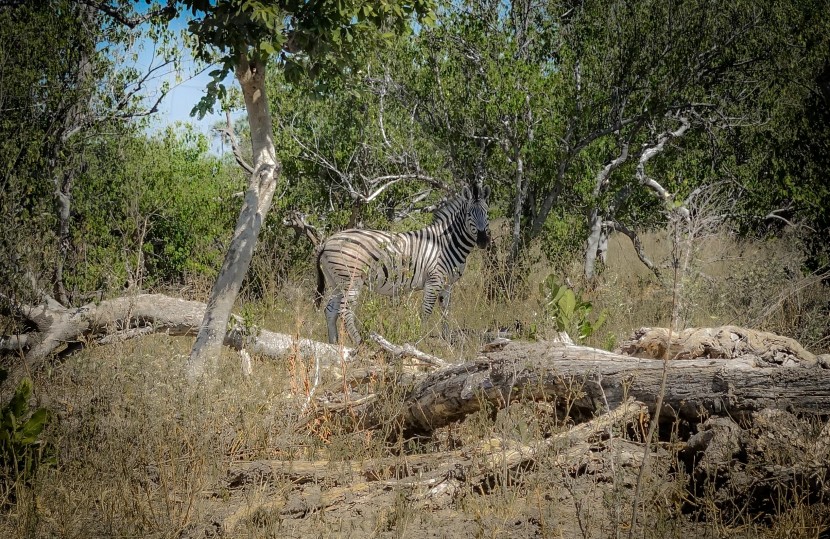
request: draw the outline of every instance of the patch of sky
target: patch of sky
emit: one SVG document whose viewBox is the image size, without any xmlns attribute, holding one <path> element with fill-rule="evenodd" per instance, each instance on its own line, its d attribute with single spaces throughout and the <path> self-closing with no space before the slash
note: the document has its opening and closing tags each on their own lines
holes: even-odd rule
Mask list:
<svg viewBox="0 0 830 539">
<path fill-rule="evenodd" d="M 195 59 L 186 45 L 184 35 L 190 13 L 185 12 L 168 25 L 169 33 L 166 44 L 157 34 L 145 32 L 133 45 L 133 53 L 124 55 L 122 61 L 123 68 L 134 68 L 140 73 L 152 72 L 144 84 L 143 103 L 149 108 L 158 101 L 157 112 L 148 119 L 146 131 L 150 134 L 161 132 L 171 126 L 189 124 L 212 140 L 211 151 L 217 154 L 222 153 L 222 145 L 213 128 L 218 124 L 224 124 L 227 118 L 217 103 L 213 111 L 200 118 L 190 115 L 194 107 L 205 94 L 207 85 L 212 79 L 209 73 L 219 66 L 207 65 Z M 230 90 L 236 83 L 232 74 L 222 82 Z M 235 120 L 245 115 L 239 111 L 234 111 L 231 116 Z"/>
</svg>

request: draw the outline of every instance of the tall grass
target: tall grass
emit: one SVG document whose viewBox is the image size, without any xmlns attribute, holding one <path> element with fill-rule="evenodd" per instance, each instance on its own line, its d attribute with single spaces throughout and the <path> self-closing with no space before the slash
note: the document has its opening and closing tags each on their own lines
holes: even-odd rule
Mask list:
<svg viewBox="0 0 830 539">
<path fill-rule="evenodd" d="M 310 424 L 300 416 L 309 388 L 313 359 L 296 355 L 279 362 L 255 357 L 253 376 L 243 378 L 237 356 L 227 352 L 214 379 L 195 393 L 188 389 L 183 374 L 191 339 L 156 336 L 104 347 L 92 347 L 37 375 L 36 396 L 57 415 L 45 435 L 58 449 L 58 466 L 40 470 L 31 487 L 22 487 L 15 504 L 1 510 L 0 537 L 209 537 L 213 519 L 240 504 L 254 509 L 265 501 L 293 504 L 299 490 L 307 498 L 358 480 L 344 467 L 327 483 L 297 486 L 286 479 L 271 479 L 238 492 L 228 490 L 226 474 L 231 463 L 258 459 L 327 460 L 336 463 L 384 458 L 402 459 L 404 454 L 452 451 L 494 438 L 529 443 L 569 427 L 547 403 L 515 403 L 500 411 L 486 409 L 425 439 L 405 440 L 391 423 L 378 430 L 360 430 L 347 418 L 322 415 Z M 561 468 L 558 448 L 550 447 L 528 469 L 499 471 L 491 483 L 468 488 L 448 507 L 430 507 L 412 502 L 408 492 L 390 489 L 376 505 L 342 511 L 312 511 L 302 519 L 260 509 L 241 521 L 233 536 L 258 537 L 306 536 L 447 537 L 619 537 L 627 535 L 631 524 L 632 469 L 597 452 L 576 470 Z M 527 327 L 549 328 L 537 287 L 551 272 L 568 281 L 599 310 L 608 310 L 608 320 L 587 344 L 607 348 L 641 326 L 668 326 L 672 317 L 671 282 L 662 282 L 639 263 L 626 237 L 612 239 L 606 269 L 591 287 L 581 285 L 579 257 L 553 268 L 538 262 L 514 299 L 492 302 L 483 291 L 486 268 L 478 251 L 454 291 L 450 322 L 455 337 L 449 343 L 442 338 L 437 313 L 427 328 L 419 327 L 419 294 L 395 302 L 366 293 L 357 312 L 364 331 L 378 331 L 395 342 L 406 341 L 437 355 L 457 361 L 474 357 L 485 331 L 506 327 L 528 335 Z M 815 353 L 828 352 L 830 290 L 819 278 L 801 273 L 804 256 L 792 240 L 743 241 L 723 233 L 702 240 L 684 278 L 682 322 L 684 326 L 745 325 L 794 337 Z M 797 501 L 781 509 L 765 526 L 718 521 L 716 511 L 699 523 L 683 515 L 686 478 L 671 440 L 663 440 L 642 483 L 640 537 L 797 537 L 801 530 L 815 530 L 826 517 L 821 508 Z M 302 273 L 289 274 L 278 283 L 269 281 L 263 264 L 256 292 L 243 293 L 239 310 L 253 322 L 278 331 L 325 340 L 324 315 L 312 308 L 313 279 Z M 382 396 L 379 406 L 391 416 L 406 390 L 380 378 L 372 389 Z M 671 251 L 664 232 L 653 232 L 641 238 L 652 259 L 664 264 Z M 640 443 L 646 434 L 619 433 L 620 443 Z M 373 363 L 384 361 L 383 355 L 366 350 L 363 359 Z M 330 377 L 322 386 L 335 387 L 343 382 Z M 194 286 L 187 295 L 198 298 L 202 287 Z"/>
</svg>

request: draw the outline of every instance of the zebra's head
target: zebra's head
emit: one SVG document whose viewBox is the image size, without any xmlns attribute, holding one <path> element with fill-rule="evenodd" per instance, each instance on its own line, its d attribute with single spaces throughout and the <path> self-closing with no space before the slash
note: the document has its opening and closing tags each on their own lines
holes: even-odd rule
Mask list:
<svg viewBox="0 0 830 539">
<path fill-rule="evenodd" d="M 467 231 L 470 237 L 475 239 L 477 246 L 483 249 L 487 247 L 490 241 L 490 237 L 488 211 L 488 199 L 491 192 L 489 186 L 480 187 L 477 183 L 473 183 L 471 187 L 464 187 L 462 194 L 467 199 L 466 210 L 466 217 L 465 221 Z"/>
</svg>

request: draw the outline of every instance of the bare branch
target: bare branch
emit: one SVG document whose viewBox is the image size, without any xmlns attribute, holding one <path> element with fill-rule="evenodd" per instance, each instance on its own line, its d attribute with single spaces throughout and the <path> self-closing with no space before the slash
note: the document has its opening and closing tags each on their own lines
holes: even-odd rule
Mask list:
<svg viewBox="0 0 830 539">
<path fill-rule="evenodd" d="M 380 176 L 369 181 L 369 183 L 375 184 L 383 181 L 387 182 L 368 195 L 361 197 L 364 202 L 370 202 L 391 186 L 403 180 L 413 179 L 426 182 L 436 187 L 442 187 L 443 183 L 436 179 L 431 177 L 416 173 L 414 174 L 407 174 Z"/>
<path fill-rule="evenodd" d="M 132 29 L 156 18 L 162 17 L 170 19 L 176 16 L 177 12 L 175 5 L 175 1 L 171 0 L 163 7 L 147 11 L 146 13 L 132 17 L 126 17 L 119 7 L 110 5 L 107 1 L 101 0 L 79 0 L 81 3 L 96 9 L 110 17 L 115 21 Z"/>
<path fill-rule="evenodd" d="M 321 235 L 317 228 L 308 223 L 306 215 L 298 211 L 293 211 L 283 220 L 283 224 L 292 228 L 299 234 L 305 235 L 309 240 L 316 247 L 321 243 Z"/>
<path fill-rule="evenodd" d="M 781 212 L 791 211 L 790 203 L 785 207 L 773 210 L 768 213 L 764 218 L 764 220 L 768 220 L 775 219 L 779 220 L 783 222 L 789 226 L 795 228 L 802 227 L 807 229 L 813 232 L 817 232 L 814 228 L 804 225 L 800 223 L 794 223 L 778 214 Z"/>
<path fill-rule="evenodd" d="M 604 189 L 608 185 L 610 176 L 613 171 L 626 162 L 629 156 L 629 143 L 625 142 L 622 147 L 618 156 L 607 163 L 600 171 L 597 175 L 595 188 L 594 189 L 594 197 L 599 196 Z"/>
<path fill-rule="evenodd" d="M 232 151 L 237 163 L 249 174 L 253 174 L 254 168 L 244 159 L 233 128 L 231 119 L 230 112 L 226 110 L 226 127 L 217 130 L 220 134 L 227 137 L 231 145 Z"/>
<path fill-rule="evenodd" d="M 409 357 L 430 365 L 443 367 L 449 365 L 446 361 L 442 359 L 425 353 L 418 350 L 412 345 L 408 343 L 401 346 L 393 344 L 381 336 L 373 332 L 368 336 L 385 350 L 389 352 L 396 358 L 405 358 Z"/>
<path fill-rule="evenodd" d="M 614 220 L 604 222 L 603 225 L 606 227 L 621 232 L 629 237 L 640 260 L 649 270 L 653 272 L 658 279 L 661 277 L 659 269 L 650 259 L 645 252 L 641 241 L 637 233 L 618 221 Z"/>
<path fill-rule="evenodd" d="M 648 177 L 645 171 L 645 167 L 646 163 L 665 149 L 665 145 L 669 140 L 680 137 L 687 132 L 691 125 L 688 119 L 684 117 L 678 118 L 682 125 L 678 129 L 664 133 L 658 136 L 657 142 L 650 144 L 646 144 L 642 149 L 636 170 L 636 176 L 642 185 L 646 186 L 656 193 L 661 200 L 666 203 L 673 197 L 665 188 L 652 178 Z"/>
<path fill-rule="evenodd" d="M 133 87 L 126 91 L 124 95 L 118 101 L 115 106 L 115 110 L 117 113 L 112 116 L 120 119 L 128 119 L 148 116 L 157 112 L 159 105 L 167 94 L 167 91 L 162 90 L 150 107 L 142 111 L 128 111 L 128 107 L 135 97 L 143 90 L 145 86 L 158 71 L 172 64 L 172 61 L 166 60 L 155 66 L 151 65 L 143 75 L 136 81 L 132 83 Z M 170 73 L 160 74 L 163 76 Z"/>
<path fill-rule="evenodd" d="M 416 213 L 432 211 L 433 207 L 415 209 L 416 205 L 424 200 L 432 193 L 432 189 L 427 189 L 410 198 L 406 207 L 396 211 L 393 221 L 398 222 Z"/>
</svg>

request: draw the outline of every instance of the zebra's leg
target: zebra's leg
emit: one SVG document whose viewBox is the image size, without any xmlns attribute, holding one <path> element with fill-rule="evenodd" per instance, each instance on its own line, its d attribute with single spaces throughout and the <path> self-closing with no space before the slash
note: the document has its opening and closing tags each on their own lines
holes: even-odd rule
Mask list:
<svg viewBox="0 0 830 539">
<path fill-rule="evenodd" d="M 362 339 L 356 326 L 355 321 L 354 307 L 360 292 L 360 286 L 352 286 L 346 290 L 340 303 L 340 309 L 345 328 L 349 335 L 355 346 L 361 345 Z"/>
<path fill-rule="evenodd" d="M 338 342 L 338 334 L 337 321 L 341 308 L 341 302 L 344 296 L 342 291 L 339 291 L 331 297 L 325 309 L 325 314 L 327 323 L 328 337 L 329 343 L 334 344 Z"/>
<path fill-rule="evenodd" d="M 451 287 L 447 286 L 440 291 L 438 295 L 438 301 L 441 308 L 442 322 L 442 336 L 448 343 L 451 337 L 448 320 L 451 297 Z"/>
<path fill-rule="evenodd" d="M 433 311 L 437 299 L 440 292 L 443 288 L 441 279 L 437 276 L 432 276 L 427 279 L 424 288 L 421 318 L 421 323 L 422 331 L 426 331 L 428 321 Z"/>
</svg>

